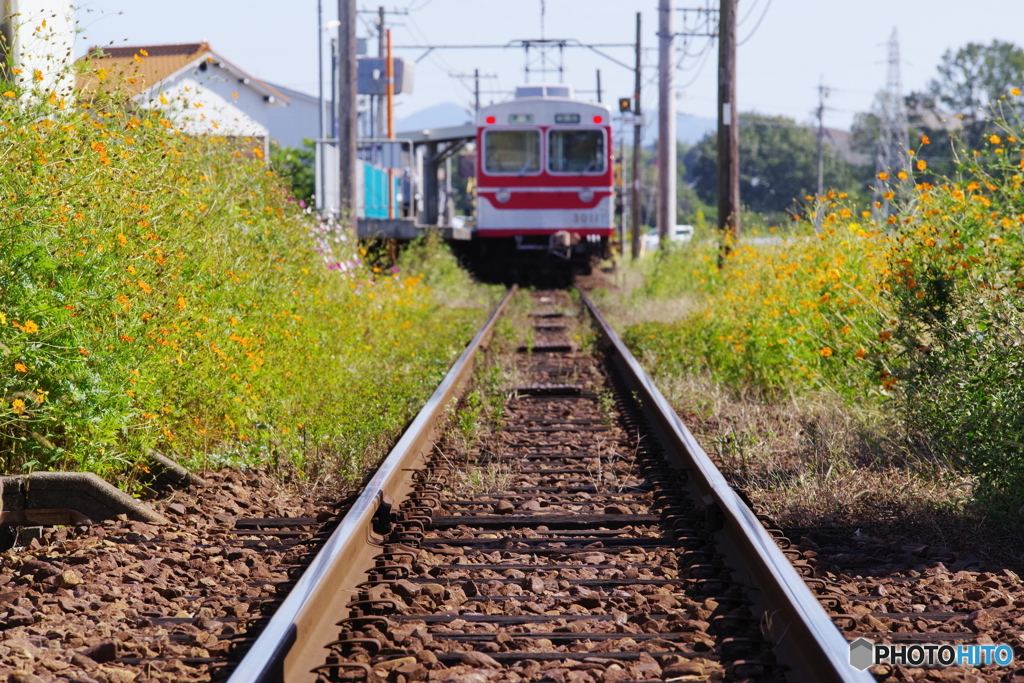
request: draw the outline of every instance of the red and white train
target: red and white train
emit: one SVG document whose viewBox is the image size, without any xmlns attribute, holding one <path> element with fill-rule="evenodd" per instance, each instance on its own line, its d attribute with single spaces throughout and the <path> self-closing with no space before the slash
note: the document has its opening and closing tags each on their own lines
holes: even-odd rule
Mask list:
<svg viewBox="0 0 1024 683">
<path fill-rule="evenodd" d="M 503 252 L 541 251 L 572 261 L 588 261 L 595 256 L 606 256 L 610 239 L 614 232 L 614 207 L 611 111 L 606 105 L 574 99 L 571 87 L 563 85 L 519 86 L 513 100 L 482 108 L 478 116 L 476 179 L 476 236 L 485 250 L 495 256 Z"/>
</svg>

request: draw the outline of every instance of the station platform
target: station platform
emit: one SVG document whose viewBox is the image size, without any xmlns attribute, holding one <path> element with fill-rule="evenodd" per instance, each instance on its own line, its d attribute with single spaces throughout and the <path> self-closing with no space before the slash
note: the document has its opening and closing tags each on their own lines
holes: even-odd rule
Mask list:
<svg viewBox="0 0 1024 683">
<path fill-rule="evenodd" d="M 446 241 L 456 240 L 463 241 L 471 240 L 473 235 L 473 228 L 467 227 L 435 226 L 418 224 L 412 219 L 383 219 L 361 218 L 358 221 L 357 235 L 358 239 L 393 239 L 401 241 L 410 241 L 418 238 L 432 231 Z"/>
</svg>

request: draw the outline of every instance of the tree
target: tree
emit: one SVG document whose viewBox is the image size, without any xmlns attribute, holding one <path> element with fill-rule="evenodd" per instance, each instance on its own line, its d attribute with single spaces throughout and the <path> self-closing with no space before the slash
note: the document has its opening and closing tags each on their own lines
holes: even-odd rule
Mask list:
<svg viewBox="0 0 1024 683">
<path fill-rule="evenodd" d="M 768 214 L 781 213 L 791 209 L 794 201 L 802 201 L 803 197 L 816 191 L 817 177 L 817 142 L 815 129 L 797 124 L 793 119 L 779 116 L 773 117 L 750 113 L 740 116 L 740 185 L 741 199 L 746 209 Z M 717 189 L 717 133 L 708 133 L 686 156 L 684 163 L 691 172 L 689 177 L 703 202 L 715 203 Z M 858 184 L 853 166 L 837 157 L 827 146 L 825 150 L 824 186 L 851 192 L 856 191 Z"/>
<path fill-rule="evenodd" d="M 977 119 L 979 111 L 1008 92 L 1009 88 L 1024 85 L 1024 50 L 1012 43 L 993 40 L 989 46 L 971 42 L 954 52 L 946 50 L 937 68 L 939 76 L 928 83 L 928 94 L 933 98 L 936 105 L 944 105 L 946 111 L 954 115 L 961 115 L 972 121 Z"/>
<path fill-rule="evenodd" d="M 280 146 L 272 141 L 270 159 L 272 168 L 287 184 L 291 189 L 294 199 L 309 202 L 315 193 L 315 156 L 313 140 L 306 138 L 303 142 L 303 148 L 293 148 Z"/>
</svg>

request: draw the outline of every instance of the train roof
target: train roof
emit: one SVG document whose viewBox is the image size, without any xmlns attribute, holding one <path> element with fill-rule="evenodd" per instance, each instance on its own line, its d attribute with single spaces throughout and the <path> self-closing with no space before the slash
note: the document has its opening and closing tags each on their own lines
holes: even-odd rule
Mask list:
<svg viewBox="0 0 1024 683">
<path fill-rule="evenodd" d="M 527 85 L 517 87 L 515 99 L 481 108 L 478 115 L 477 125 L 484 125 L 488 117 L 495 117 L 495 124 L 516 125 L 553 125 L 573 122 L 587 124 L 591 124 L 596 116 L 601 116 L 606 124 L 611 122 L 611 108 L 604 104 L 575 99 L 572 87 L 565 85 Z M 576 121 L 571 120 L 572 115 L 579 115 Z M 556 122 L 556 114 L 561 119 Z"/>
</svg>

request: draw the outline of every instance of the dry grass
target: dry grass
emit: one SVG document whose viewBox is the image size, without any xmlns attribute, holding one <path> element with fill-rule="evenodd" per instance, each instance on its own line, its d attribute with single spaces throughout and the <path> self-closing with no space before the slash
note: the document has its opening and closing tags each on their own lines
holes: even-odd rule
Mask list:
<svg viewBox="0 0 1024 683">
<path fill-rule="evenodd" d="M 972 481 L 955 475 L 939 463 L 923 459 L 910 452 L 899 429 L 879 413 L 844 405 L 837 397 L 825 394 L 811 394 L 780 401 L 767 401 L 757 395 L 729 392 L 705 378 L 689 376 L 664 379 L 660 382 L 663 391 L 708 452 L 738 487 L 743 488 L 760 510 L 784 526 L 797 527 L 868 525 L 913 515 L 928 515 L 930 510 L 953 508 L 971 493 Z"/>
</svg>

